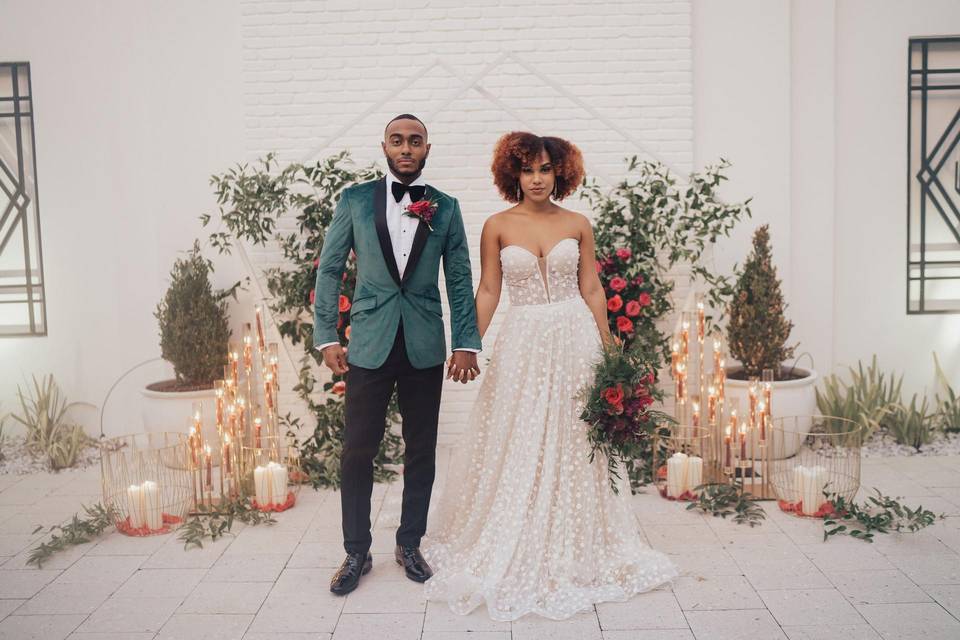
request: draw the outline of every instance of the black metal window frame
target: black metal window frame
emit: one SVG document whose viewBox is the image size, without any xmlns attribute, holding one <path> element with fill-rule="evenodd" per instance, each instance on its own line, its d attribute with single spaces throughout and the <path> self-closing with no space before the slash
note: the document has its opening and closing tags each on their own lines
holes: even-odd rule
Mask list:
<svg viewBox="0 0 960 640">
<path fill-rule="evenodd" d="M 0 157 L 0 189 L 9 201 L 8 205 L 0 210 L 0 255 L 12 239 L 18 227 L 23 241 L 24 284 L 0 284 L 0 292 L 15 295 L 22 292 L 25 299 L 2 300 L 8 304 L 27 304 L 28 330 L 5 332 L 0 326 L 0 337 L 39 337 L 47 335 L 48 325 L 39 206 L 34 108 L 30 62 L 0 62 L 0 69 L 8 71 L 10 76 L 10 91 L 0 93 L 0 119 L 12 118 L 15 142 L 16 167 L 11 169 Z M 25 164 L 24 149 L 28 143 L 31 156 L 30 177 L 33 183 L 32 195 L 27 181 L 28 168 Z M 36 238 L 30 239 L 29 216 L 31 204 Z M 21 76 L 25 76 L 26 96 L 21 93 Z M 30 254 L 35 248 L 35 255 Z"/>
<path fill-rule="evenodd" d="M 960 275 L 927 275 L 927 268 L 960 268 L 960 260 L 927 260 L 927 225 L 928 203 L 937 212 L 953 235 L 960 251 L 960 210 L 937 175 L 960 142 L 960 98 L 957 111 L 931 150 L 928 150 L 928 103 L 931 92 L 960 91 L 960 67 L 947 67 L 931 68 L 929 58 L 932 47 L 944 46 L 960 48 L 960 36 L 923 36 L 910 38 L 908 47 L 907 106 L 907 175 L 906 310 L 908 315 L 960 313 L 960 309 L 927 309 L 926 286 L 928 282 L 940 280 L 960 281 Z M 920 102 L 919 163 L 919 170 L 914 170 L 913 103 L 918 92 Z M 919 260 L 912 260 L 912 225 L 915 213 L 919 213 Z M 951 187 L 960 195 L 960 163 L 958 163 Z M 912 191 L 915 187 L 920 189 L 918 212 L 913 209 Z M 918 297 L 911 297 L 913 282 L 918 282 Z M 919 52 L 920 66 L 916 66 L 914 59 Z M 931 76 L 939 79 L 931 85 Z M 918 275 L 911 275 L 914 269 L 918 269 Z"/>
</svg>

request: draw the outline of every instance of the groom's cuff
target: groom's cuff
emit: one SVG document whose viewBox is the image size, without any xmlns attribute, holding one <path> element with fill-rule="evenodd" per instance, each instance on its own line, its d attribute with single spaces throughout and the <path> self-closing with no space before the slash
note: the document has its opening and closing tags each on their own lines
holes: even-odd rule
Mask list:
<svg viewBox="0 0 960 640">
<path fill-rule="evenodd" d="M 318 350 L 322 352 L 325 348 L 333 345 L 340 344 L 339 341 L 335 341 L 331 342 L 328 342 L 314 347 Z"/>
<path fill-rule="evenodd" d="M 461 347 L 462 348 L 456 348 L 452 349 L 453 352 L 460 351 L 464 351 L 474 353 L 478 353 L 481 351 L 478 349 L 477 349 Z"/>
</svg>

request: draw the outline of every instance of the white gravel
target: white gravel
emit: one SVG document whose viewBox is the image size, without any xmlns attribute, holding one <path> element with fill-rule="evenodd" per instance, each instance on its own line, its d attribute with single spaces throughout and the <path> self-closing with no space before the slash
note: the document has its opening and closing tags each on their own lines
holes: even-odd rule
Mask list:
<svg viewBox="0 0 960 640">
<path fill-rule="evenodd" d="M 0 460 L 0 475 L 22 475 L 40 472 L 50 472 L 50 466 L 45 456 L 34 457 L 27 450 L 25 446 L 25 439 L 21 436 L 10 436 L 4 439 L 1 451 L 4 459 Z M 70 469 L 80 469 L 99 464 L 99 448 L 93 444 L 79 453 L 77 463 Z"/>
<path fill-rule="evenodd" d="M 933 441 L 929 444 L 922 446 L 920 452 L 911 446 L 896 443 L 894 439 L 886 435 L 876 433 L 862 448 L 861 453 L 862 457 L 893 457 L 926 456 L 960 455 L 960 433 L 940 433 L 935 435 Z"/>
</svg>

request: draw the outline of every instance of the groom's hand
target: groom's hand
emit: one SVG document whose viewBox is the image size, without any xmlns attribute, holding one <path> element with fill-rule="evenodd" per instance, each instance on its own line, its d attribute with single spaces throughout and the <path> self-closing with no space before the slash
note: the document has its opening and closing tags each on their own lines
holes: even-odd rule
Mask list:
<svg viewBox="0 0 960 640">
<path fill-rule="evenodd" d="M 448 364 L 447 378 L 460 382 L 464 384 L 475 379 L 480 373 L 480 369 L 477 361 L 477 357 L 476 353 L 465 351 L 454 351 L 449 359 Z"/>
<path fill-rule="evenodd" d="M 323 349 L 322 353 L 325 365 L 336 375 L 341 375 L 347 372 L 348 368 L 346 358 L 346 351 L 340 344 L 334 344 Z"/>
</svg>

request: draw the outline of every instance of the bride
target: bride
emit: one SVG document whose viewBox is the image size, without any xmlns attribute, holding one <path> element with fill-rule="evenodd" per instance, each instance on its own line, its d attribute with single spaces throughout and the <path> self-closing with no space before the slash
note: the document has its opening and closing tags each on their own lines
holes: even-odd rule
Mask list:
<svg viewBox="0 0 960 640">
<path fill-rule="evenodd" d="M 643 544 L 625 490 L 616 495 L 609 486 L 606 462 L 598 457 L 591 464 L 586 424 L 579 420 L 581 389 L 590 385 L 603 344 L 611 343 L 604 293 L 596 271 L 594 241 L 589 219 L 554 203 L 575 191 L 583 176 L 582 155 L 573 144 L 558 138 L 513 131 L 497 141 L 492 168 L 496 186 L 505 199 L 518 204 L 487 219 L 481 234 L 481 275 L 476 304 L 480 334 L 485 334 L 500 300 L 502 284 L 505 280 L 511 306 L 498 335 L 464 438 L 455 455 L 440 504 L 440 514 L 423 547 L 435 574 L 425 585 L 428 600 L 446 600 L 453 611 L 464 615 L 485 602 L 492 619 L 507 621 L 532 613 L 554 619 L 566 619 L 601 601 L 622 601 L 674 579 L 678 571 L 667 557 Z"/>
</svg>

